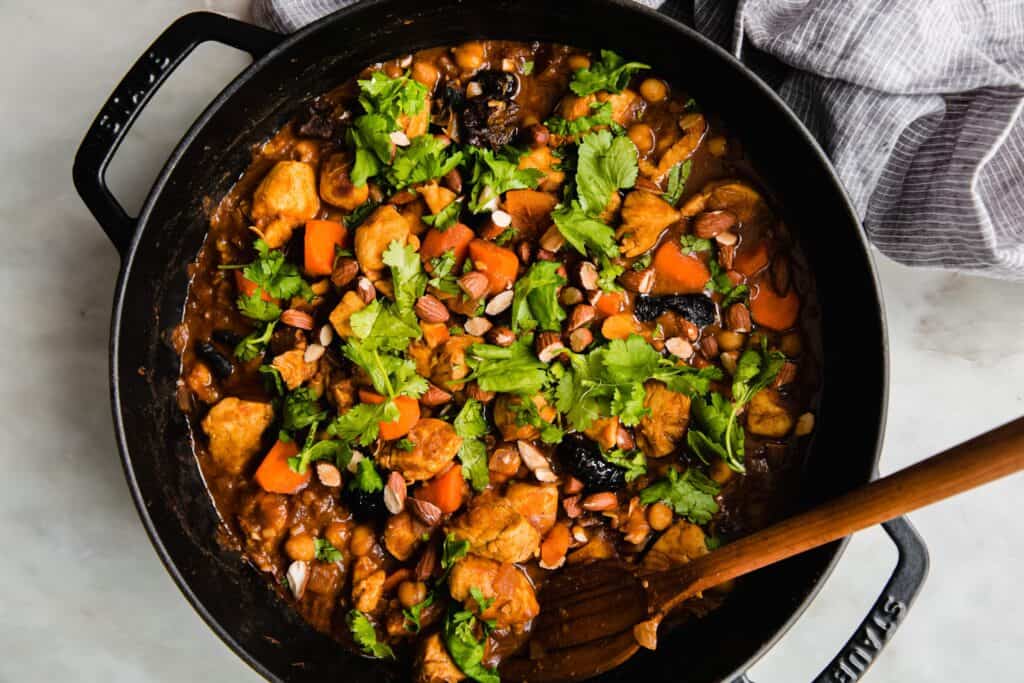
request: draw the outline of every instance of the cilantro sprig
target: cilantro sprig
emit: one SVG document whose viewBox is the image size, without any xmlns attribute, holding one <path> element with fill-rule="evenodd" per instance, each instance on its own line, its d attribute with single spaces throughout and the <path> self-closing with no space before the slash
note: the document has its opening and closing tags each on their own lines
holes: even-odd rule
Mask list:
<svg viewBox="0 0 1024 683">
<path fill-rule="evenodd" d="M 465 147 L 466 159 L 472 171 L 469 182 L 470 186 L 468 209 L 473 213 L 481 213 L 487 210 L 492 201 L 508 190 L 536 188 L 543 178 L 543 173 L 536 168 L 519 169 L 518 162 L 523 153 L 512 147 L 506 147 L 495 153 L 489 149 L 476 147 Z"/>
<path fill-rule="evenodd" d="M 570 84 L 571 89 L 577 96 L 585 96 L 600 91 L 605 91 L 615 93 L 620 92 L 628 85 L 629 81 L 634 74 L 642 70 L 649 69 L 648 65 L 638 62 L 627 62 L 618 54 L 609 50 L 601 50 L 599 60 L 593 63 L 589 67 L 576 71 Z"/>
<path fill-rule="evenodd" d="M 394 659 L 394 652 L 388 644 L 379 641 L 373 624 L 365 614 L 357 610 L 352 610 L 346 615 L 346 620 L 355 642 L 365 654 L 379 659 L 383 658 Z"/>
<path fill-rule="evenodd" d="M 532 265 L 525 275 L 518 280 L 515 285 L 511 316 L 512 329 L 516 332 L 533 329 L 538 327 L 542 330 L 556 331 L 560 329 L 560 324 L 567 316 L 558 301 L 558 289 L 568 281 L 557 272 L 562 267 L 560 263 L 552 261 L 538 261 Z"/>
<path fill-rule="evenodd" d="M 676 513 L 699 525 L 707 523 L 719 509 L 714 497 L 719 493 L 719 486 L 696 468 L 689 468 L 682 476 L 674 469 L 668 470 L 667 477 L 656 482 L 640 492 L 640 500 L 644 505 L 662 501 L 672 507 Z"/>
<path fill-rule="evenodd" d="M 486 454 L 486 446 L 481 439 L 489 430 L 482 404 L 474 399 L 468 399 L 454 419 L 453 424 L 456 434 L 463 440 L 457 454 L 461 464 L 463 476 L 476 491 L 482 491 L 489 485 L 489 473 Z"/>
</svg>

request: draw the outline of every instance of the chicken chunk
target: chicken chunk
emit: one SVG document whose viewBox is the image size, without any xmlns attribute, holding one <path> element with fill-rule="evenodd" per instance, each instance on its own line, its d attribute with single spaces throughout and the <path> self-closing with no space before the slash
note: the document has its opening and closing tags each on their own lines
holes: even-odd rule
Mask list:
<svg viewBox="0 0 1024 683">
<path fill-rule="evenodd" d="M 329 315 L 329 320 L 338 335 L 343 338 L 347 338 L 354 335 L 350 322 L 352 315 L 366 307 L 366 303 L 362 299 L 355 291 L 347 291 L 338 304 Z"/>
<path fill-rule="evenodd" d="M 443 420 L 432 418 L 422 418 L 412 428 L 407 438 L 413 445 L 409 451 L 396 444 L 390 444 L 380 458 L 380 462 L 383 467 L 399 471 L 407 480 L 418 481 L 429 479 L 442 471 L 454 458 L 462 444 L 462 440 L 451 425 Z"/>
<path fill-rule="evenodd" d="M 411 515 L 408 511 L 404 510 L 398 514 L 389 517 L 385 527 L 384 536 L 384 544 L 388 551 L 398 560 L 405 561 L 410 557 L 422 541 L 422 535 L 430 529 Z"/>
<path fill-rule="evenodd" d="M 469 335 L 458 335 L 451 338 L 435 350 L 429 379 L 436 385 L 447 390 L 452 389 L 452 383 L 462 379 L 469 374 L 469 369 L 466 359 L 466 352 L 472 345 L 483 342 L 483 338 Z"/>
<path fill-rule="evenodd" d="M 661 570 L 686 563 L 709 552 L 706 545 L 704 531 L 698 526 L 682 520 L 674 524 L 662 533 L 645 557 L 642 563 L 642 568 L 654 570 Z"/>
<path fill-rule="evenodd" d="M 305 347 L 290 350 L 275 357 L 270 365 L 278 369 L 286 386 L 291 392 L 316 375 L 318 368 L 318 362 L 308 363 L 304 359 Z"/>
<path fill-rule="evenodd" d="M 516 511 L 521 515 L 543 535 L 547 533 L 555 524 L 558 511 L 558 490 L 556 484 L 535 484 L 519 482 L 514 482 L 508 486 L 505 497 Z"/>
<path fill-rule="evenodd" d="M 272 248 L 282 247 L 288 242 L 295 228 L 314 218 L 320 207 L 317 192 L 315 172 L 309 164 L 297 161 L 278 161 L 254 191 L 251 215 L 264 240 Z"/>
<path fill-rule="evenodd" d="M 501 562 L 523 562 L 538 553 L 541 536 L 534 526 L 516 510 L 507 499 L 491 494 L 485 494 L 475 498 L 469 509 L 449 526 L 449 530 L 459 540 L 468 541 L 472 553 Z"/>
<path fill-rule="evenodd" d="M 607 102 L 611 104 L 611 117 L 614 123 L 627 128 L 643 111 L 645 107 L 645 101 L 633 90 L 627 88 L 618 93 L 610 93 L 602 92 L 597 94 L 597 100 L 602 103 Z"/>
<path fill-rule="evenodd" d="M 543 173 L 543 177 L 537 189 L 546 192 L 557 192 L 565 180 L 565 173 L 559 169 L 560 160 L 554 156 L 550 147 L 546 146 L 539 146 L 533 148 L 520 158 L 518 164 L 518 169 L 536 169 Z"/>
<path fill-rule="evenodd" d="M 622 209 L 622 223 L 616 233 L 620 241 L 623 256 L 630 258 L 639 256 L 654 247 L 664 230 L 680 219 L 680 213 L 658 195 L 649 192 L 636 190 L 626 196 Z"/>
<path fill-rule="evenodd" d="M 457 198 L 456 193 L 446 187 L 440 186 L 435 180 L 419 187 L 418 192 L 423 198 L 431 214 L 438 214 L 452 202 Z"/>
<path fill-rule="evenodd" d="M 601 417 L 594 420 L 588 428 L 584 430 L 584 435 L 597 443 L 603 451 L 610 451 L 614 449 L 618 442 L 619 422 L 619 418 L 615 416 L 609 417 Z"/>
<path fill-rule="evenodd" d="M 273 419 L 273 408 L 269 403 L 241 400 L 234 397 L 227 397 L 214 405 L 202 422 L 202 429 L 209 438 L 209 452 L 215 463 L 226 472 L 238 475 L 259 450 L 262 433 L 270 424 Z"/>
<path fill-rule="evenodd" d="M 391 243 L 397 241 L 401 244 L 405 245 L 411 234 L 409 222 L 393 205 L 388 204 L 378 208 L 355 230 L 354 249 L 356 257 L 362 270 L 372 279 L 374 274 L 384 269 L 383 254 Z"/>
<path fill-rule="evenodd" d="M 678 125 L 684 134 L 664 152 L 656 165 L 644 159 L 640 160 L 639 167 L 642 174 L 658 183 L 674 166 L 692 157 L 705 138 L 708 128 L 705 118 L 700 114 L 687 114 L 680 119 Z"/>
<path fill-rule="evenodd" d="M 415 683 L 459 683 L 467 678 L 454 662 L 447 651 L 440 634 L 435 633 L 421 642 L 415 661 L 414 668 L 416 672 Z"/>
<path fill-rule="evenodd" d="M 355 186 L 350 179 L 350 173 L 352 164 L 348 154 L 341 153 L 330 155 L 324 163 L 320 171 L 319 193 L 322 200 L 344 211 L 353 211 L 367 201 L 369 194 L 369 185 Z"/>
<path fill-rule="evenodd" d="M 471 588 L 478 589 L 485 599 L 494 601 L 481 615 L 483 619 L 496 619 L 499 626 L 509 626 L 528 622 L 540 612 L 532 584 L 523 572 L 513 565 L 470 555 L 459 561 L 453 568 L 449 578 L 450 594 L 454 599 L 465 603 L 476 613 L 479 609 L 471 595 Z"/>
<path fill-rule="evenodd" d="M 370 556 L 359 557 L 353 568 L 352 593 L 352 600 L 356 609 L 365 613 L 372 612 L 378 605 L 383 595 L 383 588 L 386 577 L 386 572 L 378 566 Z"/>
<path fill-rule="evenodd" d="M 663 383 L 651 380 L 646 383 L 644 405 L 650 412 L 642 418 L 639 424 L 638 439 L 641 448 L 647 456 L 657 458 L 665 456 L 673 452 L 685 433 L 689 422 L 690 400 L 686 395 L 669 390 Z"/>
<path fill-rule="evenodd" d="M 426 133 L 429 125 L 430 107 L 430 101 L 429 96 L 424 98 L 423 105 L 418 113 L 412 115 L 402 114 L 397 118 L 397 122 L 401 129 L 406 135 L 410 139 L 417 137 Z"/>
<path fill-rule="evenodd" d="M 753 395 L 747 410 L 746 419 L 747 430 L 752 434 L 774 438 L 782 438 L 789 433 L 793 425 L 793 418 L 782 404 L 778 391 L 773 389 L 764 389 Z"/>
<path fill-rule="evenodd" d="M 266 492 L 259 490 L 253 494 L 243 497 L 237 518 L 245 544 L 247 556 L 251 558 L 258 568 L 263 571 L 271 571 L 275 568 L 279 552 L 278 547 L 283 540 L 288 528 L 289 512 L 288 497 L 280 494 Z"/>
</svg>

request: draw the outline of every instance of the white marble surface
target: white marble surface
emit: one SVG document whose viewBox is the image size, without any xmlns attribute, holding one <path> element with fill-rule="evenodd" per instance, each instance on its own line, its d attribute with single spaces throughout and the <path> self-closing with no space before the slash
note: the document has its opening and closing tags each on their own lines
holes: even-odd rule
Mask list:
<svg viewBox="0 0 1024 683">
<path fill-rule="evenodd" d="M 1 0 L 0 37 L 6 56 L 0 63 L 0 158 L 7 168 L 0 183 L 0 288 L 8 301 L 0 344 L 0 432 L 4 439 L 0 485 L 0 606 L 0 681 L 218 681 L 258 679 L 201 623 L 161 568 L 139 524 L 122 477 L 110 426 L 106 357 L 109 314 L 118 258 L 71 187 L 71 158 L 86 127 L 117 80 L 162 28 L 183 12 L 208 6 L 229 12 L 244 7 L 246 1 L 112 0 L 37 2 Z M 879 257 L 891 333 L 893 382 L 882 471 L 891 471 L 1024 412 L 1024 286 L 933 272 L 911 271 Z M 1024 680 L 1019 648 L 1024 638 L 1024 592 L 1019 577 L 1024 558 L 1024 520 L 1019 513 L 1024 479 L 1018 476 L 912 516 L 931 548 L 932 574 L 904 625 L 867 679 L 876 682 Z M 763 683 L 791 683 L 808 680 L 850 634 L 896 561 L 891 545 L 879 530 L 856 536 L 835 574 L 805 617 L 752 672 Z M 111 176 L 126 204 L 137 205 L 171 146 L 200 108 L 244 62 L 234 54 L 210 47 L 165 87 L 159 112 L 150 111 Z"/>
</svg>

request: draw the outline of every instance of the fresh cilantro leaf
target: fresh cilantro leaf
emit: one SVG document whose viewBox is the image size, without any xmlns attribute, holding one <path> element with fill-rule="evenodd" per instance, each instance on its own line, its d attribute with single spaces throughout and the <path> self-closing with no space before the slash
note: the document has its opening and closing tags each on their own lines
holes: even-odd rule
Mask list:
<svg viewBox="0 0 1024 683">
<path fill-rule="evenodd" d="M 579 146 L 576 179 L 576 183 L 581 207 L 593 216 L 604 211 L 614 191 L 633 187 L 636 181 L 638 170 L 638 151 L 634 143 L 626 136 L 613 136 L 610 130 L 602 130 L 585 136 Z"/>
<path fill-rule="evenodd" d="M 442 631 L 446 648 L 452 659 L 464 674 L 478 683 L 500 683 L 500 678 L 496 670 L 486 668 L 482 663 L 485 650 L 486 639 L 478 640 L 476 634 L 477 617 L 469 611 L 456 611 L 449 609 Z"/>
<path fill-rule="evenodd" d="M 719 493 L 719 486 L 696 468 L 689 468 L 681 477 L 675 469 L 669 469 L 667 478 L 658 481 L 640 492 L 641 503 L 648 504 L 661 501 L 671 506 L 676 513 L 699 525 L 707 523 L 719 508 L 713 497 Z"/>
<path fill-rule="evenodd" d="M 337 437 L 343 442 L 355 441 L 363 446 L 367 446 L 374 442 L 379 432 L 379 423 L 393 421 L 398 418 L 399 412 L 397 407 L 391 400 L 381 404 L 360 403 L 339 416 L 328 426 L 327 433 Z"/>
<path fill-rule="evenodd" d="M 598 126 L 612 124 L 612 111 L 610 102 L 593 102 L 589 105 L 593 113 L 570 120 L 559 117 L 551 117 L 543 123 L 553 134 L 568 137 L 576 136 Z"/>
<path fill-rule="evenodd" d="M 421 135 L 412 139 L 408 146 L 397 148 L 393 159 L 384 174 L 385 179 L 397 190 L 443 176 L 456 167 L 463 160 L 463 152 L 450 153 L 451 145 L 432 135 Z"/>
<path fill-rule="evenodd" d="M 748 348 L 743 353 L 738 360 L 732 386 L 733 400 L 744 405 L 749 402 L 755 393 L 769 386 L 778 374 L 785 362 L 786 358 L 782 352 L 778 351 L 769 352 L 767 348 L 767 339 L 762 336 L 762 344 L 760 350 Z"/>
<path fill-rule="evenodd" d="M 364 370 L 369 376 L 377 392 L 388 398 L 394 398 L 403 395 L 419 398 L 428 388 L 427 380 L 417 374 L 415 363 L 412 359 L 380 351 L 376 348 L 377 344 L 372 339 L 365 342 L 350 339 L 342 347 L 343 355 Z"/>
<path fill-rule="evenodd" d="M 434 168 L 434 161 L 426 161 L 436 151 L 434 144 L 426 141 L 418 143 L 417 149 L 411 153 L 407 150 L 397 151 L 389 135 L 400 128 L 398 120 L 404 116 L 413 116 L 421 112 L 427 104 L 428 90 L 407 75 L 392 79 L 382 72 L 376 70 L 369 79 L 358 81 L 361 92 L 359 100 L 367 114 L 356 118 L 347 134 L 348 142 L 355 150 L 355 160 L 350 175 L 353 185 L 364 186 L 368 179 L 386 170 L 389 182 L 396 184 L 415 182 L 414 178 Z M 404 157 L 396 171 L 392 163 L 392 155 Z"/>
<path fill-rule="evenodd" d="M 424 600 L 402 611 L 407 621 L 406 629 L 413 633 L 418 633 L 422 627 L 420 621 L 423 610 L 432 605 L 435 600 L 435 594 L 431 590 L 424 599 Z"/>
<path fill-rule="evenodd" d="M 452 295 L 461 295 L 461 290 L 458 285 L 458 280 L 452 273 L 455 268 L 456 262 L 454 253 L 454 249 L 448 249 L 441 256 L 431 259 L 430 264 L 432 276 L 428 281 L 429 286 Z"/>
<path fill-rule="evenodd" d="M 489 431 L 482 404 L 473 399 L 468 399 L 463 405 L 453 422 L 454 429 L 462 441 L 458 454 L 464 478 L 469 482 L 475 491 L 483 491 L 489 483 L 489 473 L 485 445 L 481 438 Z"/>
<path fill-rule="evenodd" d="M 614 93 L 621 92 L 628 84 L 632 76 L 639 71 L 649 69 L 648 65 L 637 62 L 625 62 L 621 56 L 611 50 L 600 50 L 601 59 L 593 63 L 587 68 L 581 69 L 575 72 L 570 87 L 575 94 L 582 97 L 602 90 Z"/>
<path fill-rule="evenodd" d="M 458 540 L 453 533 L 449 533 L 444 540 L 442 550 L 441 566 L 443 570 L 447 570 L 454 566 L 454 564 L 467 555 L 469 551 L 469 542 L 465 540 Z"/>
<path fill-rule="evenodd" d="M 748 294 L 749 288 L 743 284 L 734 284 L 725 271 L 720 265 L 717 260 L 713 258 L 708 263 L 711 278 L 705 286 L 708 290 L 722 294 L 722 300 L 720 305 L 723 309 L 738 301 L 742 301 Z"/>
<path fill-rule="evenodd" d="M 541 440 L 549 444 L 559 443 L 564 436 L 564 431 L 558 426 L 544 419 L 540 414 L 537 406 L 534 402 L 533 397 L 524 396 L 517 400 L 509 401 L 508 408 L 518 426 L 532 426 L 539 431 Z"/>
<path fill-rule="evenodd" d="M 709 251 L 712 249 L 712 243 L 709 239 L 696 237 L 694 234 L 685 234 L 680 237 L 681 251 L 685 254 L 690 254 L 698 252 Z"/>
<path fill-rule="evenodd" d="M 282 428 L 291 431 L 299 430 L 321 421 L 326 417 L 327 413 L 320 408 L 319 400 L 310 388 L 300 387 L 286 396 L 283 405 L 283 411 Z"/>
<path fill-rule="evenodd" d="M 539 360 L 532 350 L 532 335 L 528 335 L 507 347 L 484 344 L 475 344 L 468 349 L 467 362 L 471 370 L 471 374 L 457 383 L 463 383 L 476 380 L 482 390 L 487 391 L 524 394 L 529 395 L 538 393 L 547 381 L 547 365 Z"/>
<path fill-rule="evenodd" d="M 394 123 L 385 116 L 377 114 L 367 114 L 356 118 L 347 133 L 348 144 L 355 149 L 355 157 L 349 178 L 356 187 L 363 187 L 369 179 L 379 174 L 390 161 L 392 145 L 390 134 L 394 129 Z"/>
<path fill-rule="evenodd" d="M 269 342 L 277 322 L 270 322 L 265 325 L 262 331 L 254 331 L 242 339 L 242 341 L 234 348 L 234 355 L 240 360 L 247 362 L 261 355 Z"/>
<path fill-rule="evenodd" d="M 403 115 L 412 116 L 420 113 L 426 105 L 429 93 L 426 87 L 408 75 L 392 78 L 381 71 L 374 71 L 369 79 L 356 81 L 361 91 L 359 102 L 367 113 L 378 113 L 396 120 Z"/>
<path fill-rule="evenodd" d="M 282 311 L 278 305 L 271 301 L 265 301 L 259 293 L 248 295 L 241 295 L 237 300 L 237 307 L 242 314 L 249 318 L 265 322 L 276 321 L 280 316 Z"/>
<path fill-rule="evenodd" d="M 357 208 L 350 214 L 343 219 L 347 228 L 351 231 L 358 226 L 375 210 L 380 206 L 380 202 L 370 199 Z"/>
<path fill-rule="evenodd" d="M 334 547 L 330 541 L 326 539 L 317 538 L 314 542 L 315 544 L 315 553 L 316 559 L 324 562 L 328 562 L 332 563 L 341 561 L 343 558 L 341 551 Z"/>
<path fill-rule="evenodd" d="M 638 450 L 628 452 L 621 449 L 617 449 L 603 454 L 605 459 L 609 462 L 626 470 L 625 477 L 626 482 L 630 483 L 647 472 L 646 458 L 643 452 Z"/>
<path fill-rule="evenodd" d="M 378 641 L 376 632 L 373 625 L 365 614 L 357 610 L 352 610 L 346 615 L 346 620 L 355 642 L 362 650 L 366 654 L 376 658 L 394 658 L 394 654 L 389 645 Z"/>
<path fill-rule="evenodd" d="M 348 485 L 349 490 L 356 490 L 365 493 L 372 493 L 383 490 L 384 485 L 382 480 L 374 465 L 373 461 L 369 458 L 362 458 L 356 465 L 357 470 L 355 476 Z"/>
<path fill-rule="evenodd" d="M 274 393 L 278 396 L 284 396 L 287 392 L 279 369 L 271 365 L 261 364 L 257 371 L 267 380 L 263 383 L 267 386 L 268 391 Z"/>
<path fill-rule="evenodd" d="M 632 270 L 636 271 L 640 271 L 644 270 L 650 266 L 653 258 L 652 254 L 649 252 L 644 254 L 635 260 L 631 266 Z"/>
<path fill-rule="evenodd" d="M 749 294 L 749 287 L 743 283 L 734 287 L 724 295 L 720 303 L 721 308 L 725 309 L 734 303 L 744 302 Z"/>
<path fill-rule="evenodd" d="M 332 460 L 341 468 L 346 467 L 351 458 L 351 450 L 347 443 L 331 440 L 316 441 L 318 423 L 314 422 L 310 427 L 305 443 L 297 455 L 289 458 L 287 462 L 290 469 L 299 473 L 305 473 L 311 462 L 326 459 Z"/>
<path fill-rule="evenodd" d="M 666 202 L 674 206 L 678 203 L 683 193 L 692 168 L 692 160 L 688 159 L 674 165 L 669 171 L 666 190 L 662 197 Z"/>
<path fill-rule="evenodd" d="M 529 330 L 539 326 L 541 330 L 558 331 L 562 320 L 566 319 L 566 314 L 558 302 L 558 289 L 568 281 L 558 273 L 561 263 L 553 261 L 538 261 L 532 265 L 523 277 L 516 281 L 511 314 L 512 331 Z"/>
<path fill-rule="evenodd" d="M 529 76 L 533 73 L 535 66 L 535 62 L 532 60 L 525 60 L 522 66 L 522 71 L 523 75 Z"/>
<path fill-rule="evenodd" d="M 614 230 L 599 219 L 590 215 L 580 207 L 578 202 L 574 201 L 568 205 L 563 205 L 552 212 L 551 217 L 559 231 L 569 244 L 573 246 L 579 253 L 586 255 L 588 250 L 596 255 L 602 255 L 608 258 L 616 258 L 619 254 L 619 249 L 614 237 Z"/>
<path fill-rule="evenodd" d="M 598 288 L 604 292 L 616 292 L 623 291 L 623 288 L 615 281 L 626 269 L 622 266 L 614 263 L 602 255 L 599 259 L 601 264 L 598 280 Z"/>
<path fill-rule="evenodd" d="M 721 539 L 717 536 L 709 535 L 705 537 L 705 545 L 708 550 L 711 551 L 717 550 L 721 545 Z"/>
<path fill-rule="evenodd" d="M 512 226 L 502 231 L 494 241 L 500 246 L 505 246 L 514 239 L 515 239 L 518 234 L 518 230 Z"/>
<path fill-rule="evenodd" d="M 394 446 L 399 449 L 407 452 L 411 452 L 415 448 L 415 444 L 411 440 L 407 438 L 402 438 L 394 443 Z"/>
<path fill-rule="evenodd" d="M 398 352 L 404 352 L 410 340 L 420 338 L 422 331 L 417 324 L 396 313 L 391 305 L 384 303 L 378 299 L 352 315 L 349 321 L 357 341 L 369 349 L 381 349 Z"/>
<path fill-rule="evenodd" d="M 487 210 L 492 201 L 508 190 L 519 189 L 534 189 L 543 178 L 543 173 L 536 168 L 518 169 L 518 163 L 522 153 L 512 147 L 506 147 L 496 153 L 489 149 L 476 147 L 466 147 L 465 151 L 467 160 L 472 169 L 472 174 L 470 178 L 469 208 L 472 213 L 481 213 Z"/>
<path fill-rule="evenodd" d="M 428 278 L 422 269 L 419 254 L 413 246 L 407 244 L 403 246 L 400 241 L 396 240 L 391 242 L 383 254 L 382 260 L 391 270 L 396 307 L 410 327 L 419 327 L 413 324 L 416 318 L 414 308 L 417 299 L 424 294 Z"/>
<path fill-rule="evenodd" d="M 436 214 L 428 216 L 423 216 L 421 220 L 425 223 L 443 232 L 459 221 L 462 204 L 462 200 L 457 199 L 451 202 Z"/>
<path fill-rule="evenodd" d="M 495 602 L 495 598 L 486 598 L 478 587 L 474 586 L 470 586 L 470 597 L 476 602 L 478 609 L 478 613 L 482 614 L 484 612 Z"/>
</svg>

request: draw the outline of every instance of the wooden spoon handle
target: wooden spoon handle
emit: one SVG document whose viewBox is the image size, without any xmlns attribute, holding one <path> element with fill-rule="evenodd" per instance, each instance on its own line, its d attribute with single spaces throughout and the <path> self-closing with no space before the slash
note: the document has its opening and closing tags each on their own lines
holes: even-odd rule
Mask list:
<svg viewBox="0 0 1024 683">
<path fill-rule="evenodd" d="M 683 566 L 646 577 L 652 612 L 666 613 L 688 597 L 729 580 L 941 500 L 1024 469 L 1024 417 L 1013 421 L 886 477 L 877 480 L 815 508 L 724 546 Z"/>
</svg>

